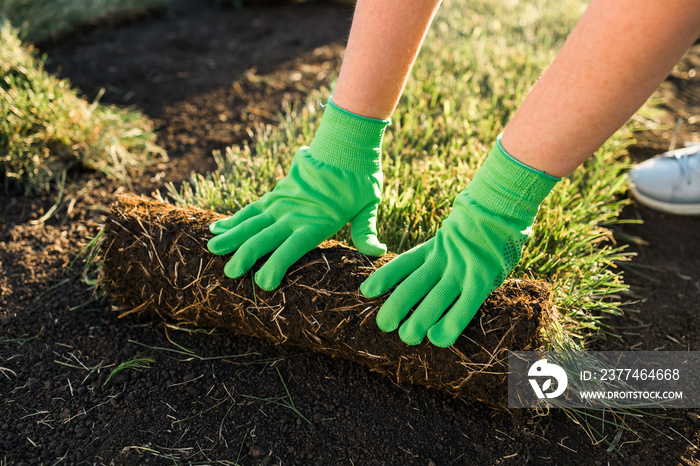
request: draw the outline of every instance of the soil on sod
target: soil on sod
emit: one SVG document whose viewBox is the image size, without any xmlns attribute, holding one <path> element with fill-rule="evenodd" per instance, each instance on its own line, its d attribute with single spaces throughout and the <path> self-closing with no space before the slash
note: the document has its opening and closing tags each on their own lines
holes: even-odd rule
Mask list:
<svg viewBox="0 0 700 466">
<path fill-rule="evenodd" d="M 672 410 L 664 413 L 674 419 L 646 418 L 654 429 L 633 422 L 639 435 L 606 428 L 604 432 L 621 453 L 608 452 L 605 443 L 594 445 L 581 429 L 558 411 L 546 417 L 517 416 L 419 386 L 398 385 L 358 364 L 223 332 L 171 327 L 131 316 L 119 320 L 108 302 L 98 301 L 79 279 L 81 261 L 68 268 L 78 251 L 95 235 L 115 194 L 126 190 L 86 172 L 67 193 L 69 198 L 47 222 L 36 222 L 56 200 L 53 194 L 34 201 L 11 193 L 0 193 L 0 464 L 162 464 L 226 461 L 247 465 L 264 464 L 698 464 L 699 426 L 693 422 L 692 410 Z M 274 123 L 275 111 L 316 85 L 326 69 L 337 65 L 352 14 L 349 10 L 313 2 L 239 11 L 184 0 L 149 21 L 86 33 L 45 49 L 51 59 L 50 68 L 72 79 L 91 95 L 106 86 L 105 100 L 138 105 L 159 122 L 161 143 L 166 146 L 173 161 L 150 172 L 131 190 L 147 194 L 167 181 L 181 181 L 190 171 L 211 169 L 210 149 L 247 139 L 246 129 L 256 120 Z M 600 337 L 595 345 L 601 349 L 695 350 L 700 337 L 697 315 L 700 283 L 700 218 L 668 216 L 632 205 L 625 215 L 644 218 L 646 224 L 625 226 L 625 232 L 645 240 L 626 277 L 637 296 L 636 313 L 608 320 L 622 337 Z M 698 75 L 689 72 L 698 62 L 700 47 L 696 46 L 659 93 L 668 106 L 664 127 L 637 135 L 640 158 L 669 147 L 677 117 L 690 118 L 697 113 Z M 146 356 L 155 359 L 148 370 L 119 372 L 105 385 L 111 370 L 121 363 Z M 697 120 L 682 124 L 676 144 L 700 139 Z M 201 44 L 239 44 L 249 55 L 213 46 L 204 51 L 185 47 L 192 36 Z M 215 64 L 226 58 L 239 61 L 239 72 Z M 214 53 L 214 68 L 202 68 L 203 57 Z M 229 82 L 242 74 L 240 90 Z M 198 88 L 198 79 L 210 79 L 212 84 Z M 257 65 L 257 74 L 244 73 Z"/>
<path fill-rule="evenodd" d="M 508 281 L 488 298 L 460 339 L 448 349 L 439 348 L 425 341 L 417 346 L 407 346 L 398 338 L 398 332 L 383 334 L 375 324 L 376 314 L 387 298 L 367 299 L 358 292 L 361 283 L 374 271 L 397 255 L 389 252 L 380 258 L 371 258 L 338 241 L 326 241 L 294 264 L 276 289 L 270 292 L 256 288 L 251 278 L 267 258 L 262 258 L 245 277 L 234 280 L 224 277 L 224 266 L 229 257 L 215 256 L 208 252 L 205 242 L 212 237 L 207 225 L 226 216 L 199 209 L 173 206 L 143 197 L 121 196 L 112 206 L 102 240 L 103 282 L 113 304 L 123 308 L 119 315 L 143 314 L 179 325 L 228 330 L 234 333 L 263 339 L 274 344 L 285 344 L 361 363 L 376 372 L 389 376 L 397 383 L 414 383 L 443 390 L 457 396 L 481 401 L 502 409 L 507 409 L 508 351 L 533 351 L 546 348 L 545 329 L 550 328 L 554 315 L 548 287 L 545 283 L 518 279 Z"/>
</svg>

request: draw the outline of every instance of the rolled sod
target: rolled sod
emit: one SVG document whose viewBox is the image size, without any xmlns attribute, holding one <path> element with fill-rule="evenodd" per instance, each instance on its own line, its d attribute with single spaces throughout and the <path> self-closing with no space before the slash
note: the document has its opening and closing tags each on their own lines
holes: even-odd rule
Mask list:
<svg viewBox="0 0 700 466">
<path fill-rule="evenodd" d="M 103 284 L 120 316 L 143 315 L 181 325 L 225 329 L 237 334 L 263 339 L 273 344 L 290 345 L 361 363 L 374 371 L 387 375 L 399 384 L 413 383 L 443 390 L 456 396 L 482 401 L 497 407 L 507 408 L 507 352 L 539 350 L 545 345 L 545 331 L 555 319 L 548 286 L 542 282 L 516 279 L 508 280 L 488 298 L 457 342 L 450 348 L 437 348 L 426 341 L 416 346 L 406 346 L 396 332 L 384 333 L 376 326 L 375 315 L 386 298 L 368 299 L 359 294 L 359 285 L 372 272 L 396 255 L 390 253 L 381 258 L 371 258 L 342 243 L 328 240 L 306 255 L 290 268 L 278 289 L 268 292 L 254 285 L 252 275 L 264 263 L 265 257 L 241 279 L 230 279 L 224 275 L 223 268 L 230 256 L 216 256 L 208 252 L 206 243 L 212 236 L 207 227 L 223 215 L 190 207 L 179 207 L 142 197 L 122 196 L 112 206 L 105 227 L 103 244 Z"/>
</svg>

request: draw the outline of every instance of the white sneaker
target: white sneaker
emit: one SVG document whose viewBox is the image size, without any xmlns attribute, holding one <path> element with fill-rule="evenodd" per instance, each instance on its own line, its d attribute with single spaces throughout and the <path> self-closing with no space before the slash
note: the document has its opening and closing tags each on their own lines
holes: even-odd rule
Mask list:
<svg viewBox="0 0 700 466">
<path fill-rule="evenodd" d="M 700 215 L 700 143 L 693 143 L 688 147 L 667 152 L 643 162 L 634 167 L 628 174 L 630 189 L 634 197 L 642 204 L 659 211 L 680 215 Z"/>
</svg>

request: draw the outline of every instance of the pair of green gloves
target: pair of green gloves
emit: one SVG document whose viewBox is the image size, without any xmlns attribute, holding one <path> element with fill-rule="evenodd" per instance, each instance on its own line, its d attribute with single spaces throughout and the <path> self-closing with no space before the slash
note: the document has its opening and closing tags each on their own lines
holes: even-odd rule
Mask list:
<svg viewBox="0 0 700 466">
<path fill-rule="evenodd" d="M 400 255 L 372 274 L 360 287 L 362 294 L 370 298 L 378 297 L 398 285 L 379 311 L 376 318 L 379 328 L 387 333 L 398 328 L 401 340 L 410 345 L 420 344 L 426 336 L 435 346 L 448 347 L 454 343 L 488 295 L 499 286 L 519 261 L 524 243 L 528 238 L 540 204 L 559 179 L 524 165 L 505 152 L 499 139 L 472 181 L 455 199 L 452 211 L 432 239 Z M 320 125 L 310 147 L 301 147 L 294 156 L 289 173 L 273 190 L 228 218 L 212 223 L 210 230 L 215 236 L 208 243 L 209 252 L 220 255 L 234 253 L 224 268 L 228 277 L 237 278 L 248 272 L 258 259 L 271 252 L 271 256 L 255 275 L 255 282 L 266 291 L 277 288 L 288 268 L 305 254 L 350 222 L 353 243 L 360 252 L 372 256 L 380 256 L 386 252 L 386 246 L 377 239 L 376 218 L 382 191 L 381 150 L 383 134 L 390 121 L 367 118 L 342 110 L 329 100 Z"/>
</svg>

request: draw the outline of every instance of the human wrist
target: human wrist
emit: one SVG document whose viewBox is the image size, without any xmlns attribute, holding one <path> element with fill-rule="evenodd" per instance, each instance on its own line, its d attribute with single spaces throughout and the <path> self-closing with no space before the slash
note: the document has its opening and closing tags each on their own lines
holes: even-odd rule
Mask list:
<svg viewBox="0 0 700 466">
<path fill-rule="evenodd" d="M 384 132 L 391 120 L 379 120 L 354 114 L 337 106 L 329 98 L 320 125 L 310 146 L 311 155 L 318 160 L 338 168 L 358 173 L 364 173 L 369 174 L 381 171 L 381 150 Z"/>
<path fill-rule="evenodd" d="M 527 226 L 531 225 L 538 212 L 539 206 L 560 179 L 533 168 L 517 160 L 504 149 L 500 142 L 500 135 L 488 156 L 466 189 L 477 203 L 492 213 L 508 218 L 517 223 Z"/>
</svg>

